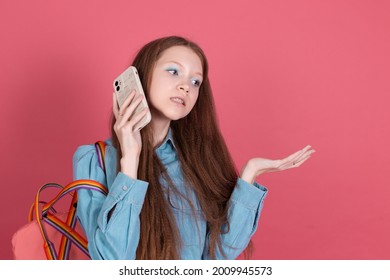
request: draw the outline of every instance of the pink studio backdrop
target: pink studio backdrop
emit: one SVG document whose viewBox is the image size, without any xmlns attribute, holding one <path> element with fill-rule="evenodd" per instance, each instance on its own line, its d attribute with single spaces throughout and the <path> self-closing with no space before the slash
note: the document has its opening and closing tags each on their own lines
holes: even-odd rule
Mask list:
<svg viewBox="0 0 390 280">
<path fill-rule="evenodd" d="M 239 169 L 251 157 L 281 158 L 310 144 L 317 150 L 310 160 L 297 169 L 260 176 L 257 181 L 270 188 L 259 227 L 254 237 L 254 259 L 390 259 L 390 174 L 389 170 L 390 136 L 388 123 L 390 118 L 389 48 L 390 6 L 388 1 L 308 1 L 199 1 L 188 3 L 184 1 L 12 1 L 0 2 L 0 76 L 1 108 L 1 204 L 0 259 L 12 259 L 11 235 L 26 222 L 28 210 L 39 186 L 50 181 L 66 184 L 72 180 L 72 157 L 77 146 L 109 137 L 109 118 L 111 110 L 111 82 L 116 75 L 127 67 L 137 50 L 144 44 L 158 37 L 175 34 L 190 38 L 202 46 L 209 59 L 211 79 L 221 128 Z"/>
</svg>

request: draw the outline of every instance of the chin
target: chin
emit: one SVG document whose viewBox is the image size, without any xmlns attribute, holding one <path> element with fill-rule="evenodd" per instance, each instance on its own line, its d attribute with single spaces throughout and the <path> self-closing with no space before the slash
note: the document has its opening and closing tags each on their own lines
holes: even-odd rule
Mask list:
<svg viewBox="0 0 390 280">
<path fill-rule="evenodd" d="M 164 114 L 167 118 L 173 121 L 175 121 L 183 118 L 187 116 L 189 112 L 185 112 L 171 111 L 170 112 L 166 112 L 166 114 Z"/>
<path fill-rule="evenodd" d="M 174 115 L 166 116 L 172 121 L 176 121 L 181 119 L 187 116 L 187 114 L 185 115 L 176 115 L 178 114 Z"/>
</svg>

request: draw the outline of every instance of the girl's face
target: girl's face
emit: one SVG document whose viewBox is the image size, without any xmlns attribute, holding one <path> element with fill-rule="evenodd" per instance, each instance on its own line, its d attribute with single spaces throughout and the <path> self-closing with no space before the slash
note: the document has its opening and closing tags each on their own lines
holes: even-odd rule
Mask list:
<svg viewBox="0 0 390 280">
<path fill-rule="evenodd" d="M 196 103 L 199 93 L 199 88 L 202 82 L 202 64 L 198 55 L 188 47 L 182 46 L 174 46 L 165 50 L 157 61 L 153 70 L 148 99 L 152 116 L 152 121 L 157 119 L 170 121 L 180 119 L 188 115 Z"/>
</svg>

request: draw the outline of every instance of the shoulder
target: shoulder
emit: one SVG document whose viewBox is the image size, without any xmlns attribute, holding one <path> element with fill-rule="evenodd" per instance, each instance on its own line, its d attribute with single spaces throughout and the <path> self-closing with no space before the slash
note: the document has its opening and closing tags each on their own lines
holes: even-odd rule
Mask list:
<svg viewBox="0 0 390 280">
<path fill-rule="evenodd" d="M 73 156 L 73 164 L 76 164 L 82 160 L 87 158 L 91 159 L 93 157 L 97 154 L 95 143 L 90 143 L 92 144 L 87 144 L 79 146 L 77 148 Z M 105 149 L 107 150 L 105 151 L 112 151 L 116 150 L 112 143 L 112 140 L 113 139 L 109 138 L 104 141 L 106 145 Z"/>
</svg>

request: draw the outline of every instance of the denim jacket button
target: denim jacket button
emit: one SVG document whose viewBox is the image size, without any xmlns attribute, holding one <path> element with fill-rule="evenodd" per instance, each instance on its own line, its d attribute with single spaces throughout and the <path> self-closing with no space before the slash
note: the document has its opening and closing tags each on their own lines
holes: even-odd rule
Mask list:
<svg viewBox="0 0 390 280">
<path fill-rule="evenodd" d="M 125 191 L 129 188 L 126 186 L 122 186 L 122 190 Z"/>
</svg>

